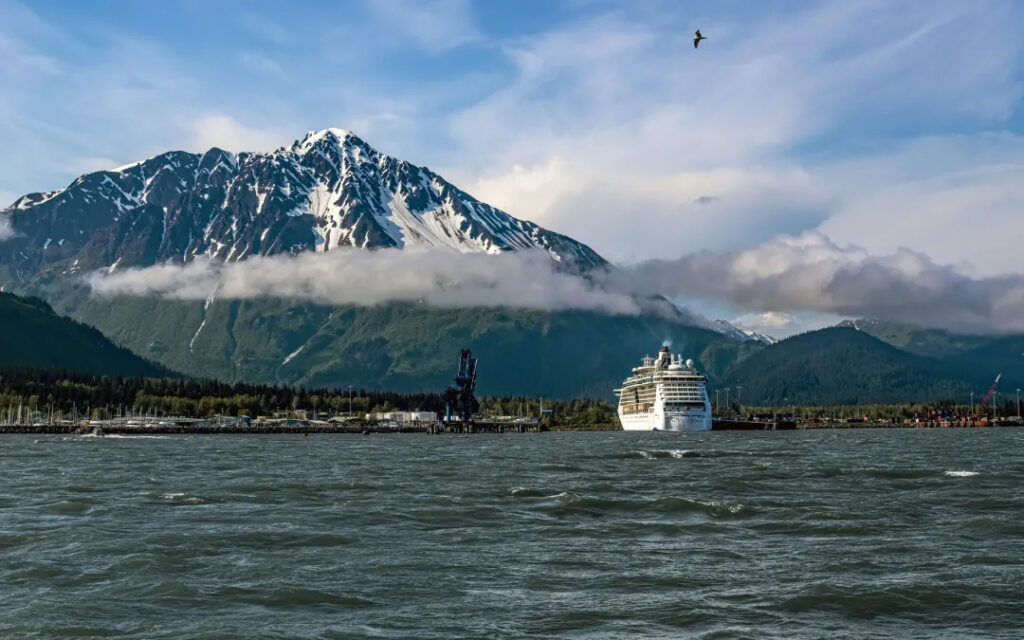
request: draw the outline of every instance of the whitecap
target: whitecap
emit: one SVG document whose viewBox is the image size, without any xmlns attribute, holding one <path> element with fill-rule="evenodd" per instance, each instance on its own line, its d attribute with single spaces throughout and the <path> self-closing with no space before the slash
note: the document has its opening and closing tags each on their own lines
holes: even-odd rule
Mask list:
<svg viewBox="0 0 1024 640">
<path fill-rule="evenodd" d="M 546 499 L 555 500 L 562 502 L 567 503 L 575 502 L 581 499 L 581 495 L 574 493 L 564 491 L 557 494 L 549 496 L 546 496 Z"/>
<path fill-rule="evenodd" d="M 944 472 L 944 475 L 952 477 L 969 477 L 979 475 L 979 472 L 962 470 L 948 470 Z"/>
<path fill-rule="evenodd" d="M 697 500 L 694 502 L 714 511 L 726 511 L 732 514 L 736 514 L 743 510 L 744 506 L 740 503 L 734 504 L 713 500 L 707 501 Z"/>
</svg>

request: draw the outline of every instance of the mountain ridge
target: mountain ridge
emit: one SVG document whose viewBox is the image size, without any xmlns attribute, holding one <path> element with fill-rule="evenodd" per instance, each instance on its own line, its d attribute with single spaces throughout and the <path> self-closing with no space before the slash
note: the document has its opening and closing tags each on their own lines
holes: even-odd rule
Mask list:
<svg viewBox="0 0 1024 640">
<path fill-rule="evenodd" d="M 232 153 L 214 147 L 203 153 L 171 151 L 110 170 L 84 174 L 60 190 L 24 195 L 1 212 L 16 235 L 0 245 L 0 254 L 9 268 L 8 277 L 18 282 L 48 268 L 64 276 L 96 269 L 188 262 L 200 256 L 235 262 L 246 257 L 350 247 L 367 249 L 415 246 L 445 247 L 459 251 L 490 253 L 539 248 L 564 267 L 580 272 L 608 264 L 596 251 L 570 238 L 517 218 L 477 200 L 432 171 L 376 151 L 356 135 L 340 129 L 324 129 L 269 153 Z"/>
<path fill-rule="evenodd" d="M 879 329 L 881 325 L 850 322 L 836 326 L 807 332 L 790 337 L 754 353 L 748 358 L 734 364 L 721 380 L 724 385 L 742 385 L 746 404 L 847 404 L 893 402 L 927 402 L 946 400 L 966 403 L 972 391 L 980 398 L 999 372 L 1003 374 L 1002 383 L 1004 390 L 1024 386 L 1021 362 L 1024 351 L 1024 336 L 997 337 L 976 347 L 957 352 L 917 353 L 894 345 L 861 328 Z"/>
</svg>

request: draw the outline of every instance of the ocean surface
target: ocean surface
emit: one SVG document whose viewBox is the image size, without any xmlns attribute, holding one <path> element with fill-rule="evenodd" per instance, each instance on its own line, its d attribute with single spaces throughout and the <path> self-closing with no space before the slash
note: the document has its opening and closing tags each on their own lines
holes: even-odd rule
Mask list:
<svg viewBox="0 0 1024 640">
<path fill-rule="evenodd" d="M 755 433 L 557 433 L 493 436 L 341 435 L 110 437 L 0 436 L 0 638 L 718 638 L 1024 638 L 1024 429 L 872 430 Z"/>
</svg>

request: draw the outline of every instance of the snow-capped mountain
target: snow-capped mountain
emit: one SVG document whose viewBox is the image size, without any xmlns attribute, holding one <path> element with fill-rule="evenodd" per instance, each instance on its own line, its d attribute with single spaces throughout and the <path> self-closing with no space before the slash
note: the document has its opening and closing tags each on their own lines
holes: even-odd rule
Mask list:
<svg viewBox="0 0 1024 640">
<path fill-rule="evenodd" d="M 778 339 L 764 334 L 740 328 L 725 320 L 721 319 L 716 319 L 711 323 L 711 328 L 722 334 L 742 342 L 755 341 L 767 345 L 771 345 L 777 343 Z"/>
<path fill-rule="evenodd" d="M 0 258 L 12 268 L 16 280 L 58 263 L 73 271 L 189 261 L 200 255 L 234 262 L 250 256 L 305 251 L 329 251 L 339 247 L 372 248 L 424 246 L 447 247 L 460 251 L 493 253 L 534 248 L 545 250 L 558 262 L 581 272 L 606 262 L 588 246 L 512 216 L 473 198 L 431 171 L 378 152 L 355 135 L 337 128 L 308 133 L 304 138 L 270 153 L 232 153 L 215 148 L 201 154 L 174 151 L 109 171 L 99 171 L 82 176 L 62 190 L 26 195 L 2 212 L 16 237 L 0 245 Z"/>
</svg>

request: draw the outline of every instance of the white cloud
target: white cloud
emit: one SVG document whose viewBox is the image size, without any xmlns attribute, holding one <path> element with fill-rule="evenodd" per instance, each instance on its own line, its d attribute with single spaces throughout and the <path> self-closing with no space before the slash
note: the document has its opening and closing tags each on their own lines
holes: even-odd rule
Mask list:
<svg viewBox="0 0 1024 640">
<path fill-rule="evenodd" d="M 234 152 L 248 151 L 267 152 L 279 147 L 291 141 L 291 136 L 271 131 L 247 127 L 229 116 L 215 114 L 201 117 L 194 123 L 191 145 L 193 149 L 204 150 L 215 147 Z"/>
<path fill-rule="evenodd" d="M 171 264 L 90 275 L 87 282 L 99 295 L 153 295 L 185 299 L 205 299 L 214 292 L 219 298 L 239 299 L 263 297 L 295 298 L 329 304 L 373 305 L 393 301 L 417 302 L 440 307 L 509 307 L 548 310 L 583 309 L 616 314 L 638 314 L 642 309 L 637 301 L 652 296 L 719 301 L 751 312 L 736 319 L 737 325 L 782 336 L 812 324 L 830 324 L 838 317 L 872 317 L 971 332 L 1024 331 L 1024 275 L 974 278 L 905 248 L 889 255 L 873 255 L 858 246 L 840 246 L 816 231 L 794 236 L 780 236 L 760 246 L 732 252 L 691 254 L 675 260 L 651 261 L 591 274 L 589 280 L 558 270 L 545 252 L 508 252 L 497 256 L 437 250 L 395 249 L 372 251 L 349 250 L 253 258 L 228 264 L 199 260 L 184 266 Z"/>
<path fill-rule="evenodd" d="M 276 61 L 270 57 L 260 53 L 249 51 L 245 51 L 238 55 L 239 62 L 253 70 L 261 74 L 276 76 L 279 78 L 287 78 L 287 73 L 283 67 Z"/>
<path fill-rule="evenodd" d="M 795 316 L 791 313 L 776 311 L 770 311 L 759 313 L 748 313 L 733 319 L 731 323 L 741 328 L 755 331 L 771 335 L 790 334 L 799 324 Z"/>
<path fill-rule="evenodd" d="M 374 305 L 392 301 L 418 302 L 439 307 L 508 307 L 550 310 L 587 309 L 616 314 L 636 314 L 641 309 L 629 294 L 598 289 L 582 278 L 556 270 L 550 257 L 544 252 L 519 252 L 496 255 L 470 254 L 439 250 L 391 249 L 368 251 L 343 249 L 324 253 L 255 257 L 239 262 L 221 264 L 200 259 L 183 266 L 167 264 L 145 268 L 93 273 L 87 280 L 95 293 L 102 295 L 153 295 L 182 299 L 207 299 L 214 291 L 219 299 L 274 297 L 301 299 L 330 304 Z"/>
<path fill-rule="evenodd" d="M 443 51 L 461 46 L 481 38 L 480 34 L 472 19 L 471 6 L 467 0 L 368 0 L 367 7 L 381 18 L 396 32 L 402 36 L 410 38 L 420 46 L 431 52 Z M 381 37 L 388 37 L 385 31 Z"/>
<path fill-rule="evenodd" d="M 832 216 L 867 206 L 866 193 L 840 174 L 835 157 L 864 157 L 861 169 L 870 163 L 893 166 L 876 145 L 906 131 L 948 130 L 950 122 L 999 127 L 1021 98 L 1021 83 L 1015 72 L 1024 46 L 1011 34 L 1016 8 L 996 0 L 968 8 L 957 2 L 915 3 L 835 3 L 747 23 L 708 20 L 709 46 L 695 52 L 670 11 L 653 21 L 640 10 L 602 16 L 508 44 L 506 50 L 517 71 L 512 83 L 454 116 L 452 130 L 464 153 L 480 166 L 476 175 L 464 173 L 467 190 L 514 213 L 582 239 L 614 261 L 671 256 L 704 248 L 720 249 L 764 242 L 774 235 L 822 227 L 839 240 L 874 246 L 865 236 L 881 225 L 863 224 L 852 230 L 825 222 Z M 880 216 L 899 217 L 907 200 L 898 197 L 900 174 L 890 171 L 876 187 L 884 192 L 870 204 Z M 978 218 L 970 197 L 947 202 L 948 213 L 964 225 Z M 888 237 L 927 252 L 932 245 L 915 242 L 922 215 Z M 966 165 L 975 144 L 935 150 Z M 974 239 L 968 241 L 980 264 L 995 262 Z M 948 46 L 952 40 L 976 44 L 980 49 Z M 921 167 L 935 161 L 917 157 Z M 703 197 L 707 206 L 689 206 Z"/>
<path fill-rule="evenodd" d="M 808 231 L 798 236 L 781 236 L 757 247 L 731 252 L 702 252 L 677 259 L 642 263 L 609 276 L 609 286 L 616 290 L 632 290 L 638 293 L 661 293 L 673 298 L 693 297 L 727 302 L 738 308 L 758 312 L 814 311 L 849 317 L 872 317 L 971 332 L 1024 332 L 1024 274 L 994 277 L 971 277 L 952 267 L 936 263 L 926 255 L 902 248 L 891 254 L 873 255 L 859 246 L 840 246 L 819 232 Z"/>
<path fill-rule="evenodd" d="M 590 170 L 556 157 L 549 162 L 533 167 L 515 167 L 508 174 L 479 179 L 468 190 L 475 196 L 498 207 L 536 221 L 593 246 L 609 260 L 630 262 L 659 257 L 674 257 L 709 246 L 730 248 L 769 238 L 781 232 L 796 232 L 819 224 L 826 216 L 828 197 L 807 174 L 797 169 L 758 170 L 721 169 L 653 175 L 630 171 L 628 167 L 621 170 Z"/>
<path fill-rule="evenodd" d="M 110 158 L 91 156 L 84 156 L 70 159 L 67 164 L 67 169 L 77 175 L 89 173 L 102 170 L 109 170 L 121 164 Z"/>
<path fill-rule="evenodd" d="M 785 338 L 795 334 L 836 325 L 845 318 L 829 313 L 795 310 L 791 311 L 774 311 L 746 313 L 739 316 L 730 321 L 735 326 L 779 339 Z"/>
<path fill-rule="evenodd" d="M 11 225 L 9 217 L 5 215 L 0 215 L 0 242 L 4 241 L 16 235 L 16 234 Z"/>
<path fill-rule="evenodd" d="M 1018 255 L 1024 243 L 1024 225 L 1020 222 L 1024 207 L 1024 137 L 1007 134 L 977 134 L 930 138 L 897 145 L 885 152 L 846 161 L 822 169 L 820 173 L 837 195 L 837 203 L 829 218 L 819 228 L 829 236 L 860 245 L 874 252 L 891 252 L 903 245 L 952 263 L 969 262 L 981 273 L 990 275 L 1022 271 Z"/>
</svg>

